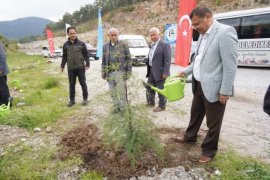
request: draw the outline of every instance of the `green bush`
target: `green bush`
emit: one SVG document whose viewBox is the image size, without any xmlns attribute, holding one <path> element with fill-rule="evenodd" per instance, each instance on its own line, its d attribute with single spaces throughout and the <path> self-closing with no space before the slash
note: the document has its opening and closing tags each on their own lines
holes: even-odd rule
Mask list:
<svg viewBox="0 0 270 180">
<path fill-rule="evenodd" d="M 48 77 L 50 78 L 46 79 L 44 86 L 45 89 L 49 89 L 57 87 L 60 85 L 60 80 L 56 78 L 52 77 Z"/>
<path fill-rule="evenodd" d="M 251 180 L 255 179 L 268 180 L 270 179 L 270 166 L 249 157 L 242 157 L 232 151 L 229 151 L 225 153 L 219 153 L 217 157 L 215 159 L 209 166 L 213 169 L 218 169 L 222 174 L 221 179 L 228 180 L 234 179 L 236 180 L 240 179 Z"/>
<path fill-rule="evenodd" d="M 122 12 L 127 13 L 131 12 L 135 10 L 135 6 L 127 6 L 129 7 L 125 7 L 121 9 Z"/>
</svg>

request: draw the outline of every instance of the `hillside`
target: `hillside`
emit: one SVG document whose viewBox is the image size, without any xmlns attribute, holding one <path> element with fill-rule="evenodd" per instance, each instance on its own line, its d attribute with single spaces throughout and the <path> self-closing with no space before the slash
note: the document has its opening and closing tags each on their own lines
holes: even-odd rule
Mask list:
<svg viewBox="0 0 270 180">
<path fill-rule="evenodd" d="M 28 17 L 26 18 L 22 18 L 10 21 L 0 21 L 0 34 L 7 38 L 12 39 L 17 39 L 29 36 L 40 35 L 42 35 L 45 27 L 47 27 L 45 26 L 53 21 L 47 19 L 36 17 Z"/>
<path fill-rule="evenodd" d="M 148 38 L 148 32 L 151 27 L 155 26 L 163 30 L 164 25 L 168 23 L 176 23 L 178 14 L 178 0 L 150 0 L 145 2 L 139 3 L 136 5 L 118 9 L 118 10 L 104 15 L 102 20 L 104 29 L 105 38 L 106 38 L 107 30 L 113 26 L 119 29 L 121 34 L 141 34 Z M 208 6 L 216 13 L 224 12 L 228 11 L 237 10 L 250 9 L 258 7 L 264 7 L 270 4 L 268 3 L 261 3 L 261 1 L 257 0 L 222 0 L 220 5 L 217 5 L 214 0 L 198 0 L 198 4 L 204 4 Z M 79 38 L 90 43 L 95 45 L 97 41 L 97 21 L 92 21 L 88 23 L 83 24 L 78 27 L 78 34 Z M 22 50 L 26 52 L 30 52 L 39 53 L 42 46 L 47 44 L 46 40 L 42 41 L 38 41 L 21 45 L 20 46 Z M 55 37 L 55 43 L 56 47 L 61 47 L 65 40 L 65 37 Z M 81 28 L 86 26 L 90 28 Z M 83 32 L 84 29 L 88 32 Z M 34 48 L 37 51 L 33 51 Z"/>
</svg>

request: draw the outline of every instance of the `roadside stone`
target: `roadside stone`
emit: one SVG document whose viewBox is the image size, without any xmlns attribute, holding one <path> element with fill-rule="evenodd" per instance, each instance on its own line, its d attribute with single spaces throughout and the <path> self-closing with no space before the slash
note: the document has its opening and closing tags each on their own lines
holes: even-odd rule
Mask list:
<svg viewBox="0 0 270 180">
<path fill-rule="evenodd" d="M 47 132 L 45 133 L 51 133 L 52 132 L 52 128 L 51 127 L 47 127 L 45 131 Z"/>
<path fill-rule="evenodd" d="M 26 142 L 28 140 L 25 138 L 21 138 L 21 142 Z"/>
<path fill-rule="evenodd" d="M 195 169 L 191 169 L 188 173 L 196 179 L 201 180 L 206 179 L 211 175 L 203 168 L 193 168 Z"/>
<path fill-rule="evenodd" d="M 175 170 L 175 174 L 177 177 L 181 177 L 185 171 L 185 168 L 181 166 L 177 167 L 177 169 Z"/>
<path fill-rule="evenodd" d="M 151 172 L 150 176 L 154 177 L 155 176 L 157 172 L 156 167 L 153 167 L 150 172 Z"/>
<path fill-rule="evenodd" d="M 21 107 L 26 105 L 26 103 L 24 102 L 20 102 L 16 104 L 16 107 Z"/>
<path fill-rule="evenodd" d="M 142 176 L 137 178 L 139 179 L 137 180 L 154 180 L 154 178 L 153 177 Z"/>
<path fill-rule="evenodd" d="M 63 171 L 58 174 L 58 180 L 74 180 L 78 179 L 78 175 L 80 171 L 80 167 L 76 165 L 75 165 L 73 166 L 72 166 Z"/>
<path fill-rule="evenodd" d="M 191 171 L 186 171 L 184 167 L 182 166 L 177 166 L 179 167 L 171 168 L 165 168 L 161 170 L 161 174 L 156 174 L 153 176 L 151 176 L 151 170 L 149 170 L 145 173 L 147 173 L 147 176 L 142 176 L 137 178 L 139 180 L 180 180 L 195 180 L 193 179 L 200 180 L 209 179 L 210 175 L 204 168 L 196 168 L 189 170 Z M 132 180 L 134 179 L 135 180 L 136 178 L 136 177 L 132 177 Z"/>
<path fill-rule="evenodd" d="M 147 170 L 146 174 L 149 176 L 151 176 L 151 170 Z"/>
<path fill-rule="evenodd" d="M 37 127 L 35 129 L 34 127 L 34 132 L 40 132 L 41 130 L 41 128 Z"/>
<path fill-rule="evenodd" d="M 215 170 L 215 176 L 216 174 L 219 178 L 222 174 L 219 170 Z"/>
</svg>

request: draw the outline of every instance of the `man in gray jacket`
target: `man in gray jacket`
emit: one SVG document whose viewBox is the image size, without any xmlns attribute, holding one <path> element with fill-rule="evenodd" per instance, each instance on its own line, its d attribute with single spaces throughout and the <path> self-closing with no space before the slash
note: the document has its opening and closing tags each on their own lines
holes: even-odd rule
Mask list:
<svg viewBox="0 0 270 180">
<path fill-rule="evenodd" d="M 147 63 L 147 73 L 146 77 L 148 77 L 148 79 L 147 83 L 160 89 L 163 89 L 165 80 L 170 74 L 171 54 L 171 50 L 170 45 L 164 42 L 160 37 L 160 32 L 158 28 L 154 27 L 150 29 L 150 36 L 153 43 L 152 43 Z M 152 90 L 148 85 L 146 91 L 147 105 L 150 106 L 155 106 L 155 92 L 156 91 Z M 158 106 L 152 111 L 157 112 L 164 111 L 166 107 L 166 99 L 163 95 L 159 94 L 158 95 L 159 99 L 159 103 Z"/>
<path fill-rule="evenodd" d="M 202 155 L 199 160 L 199 162 L 204 163 L 208 162 L 217 154 L 219 137 L 226 104 L 230 96 L 233 96 L 233 86 L 236 74 L 237 66 L 237 52 L 238 42 L 236 30 L 233 27 L 222 24 L 214 20 L 211 10 L 205 6 L 198 6 L 191 12 L 190 17 L 193 29 L 199 32 L 200 35 L 195 53 L 195 60 L 182 72 L 180 72 L 180 77 L 184 77 L 193 74 L 192 85 L 192 90 L 194 95 L 191 110 L 191 116 L 188 128 L 187 129 L 184 138 L 178 138 L 179 142 L 197 142 L 197 134 L 204 118 L 206 115 L 206 123 L 209 130 L 201 146 L 202 150 Z"/>
<path fill-rule="evenodd" d="M 9 73 L 9 69 L 7 65 L 6 59 L 6 55 L 4 47 L 2 43 L 0 41 L 0 105 L 4 104 L 7 105 L 10 100 L 11 102 L 12 98 L 10 96 L 9 87 L 8 89 L 7 80 L 7 74 Z"/>
<path fill-rule="evenodd" d="M 127 93 L 126 80 L 130 77 L 132 70 L 132 64 L 130 52 L 128 46 L 123 42 L 118 40 L 119 30 L 115 28 L 110 28 L 108 32 L 109 37 L 110 41 L 103 46 L 102 69 L 102 78 L 108 82 L 110 94 L 113 101 L 114 106 L 113 113 L 122 112 L 126 111 L 127 101 Z"/>
</svg>

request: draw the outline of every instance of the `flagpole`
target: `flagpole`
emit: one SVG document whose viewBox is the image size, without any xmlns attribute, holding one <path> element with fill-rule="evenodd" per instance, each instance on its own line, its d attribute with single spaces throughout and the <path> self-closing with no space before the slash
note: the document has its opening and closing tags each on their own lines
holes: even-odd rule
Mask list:
<svg viewBox="0 0 270 180">
<path fill-rule="evenodd" d="M 102 20 L 101 13 L 102 9 L 103 8 L 99 7 L 98 12 L 98 31 L 97 46 L 97 52 L 96 57 L 100 58 L 102 57 L 103 47 L 103 31 Z"/>
</svg>

